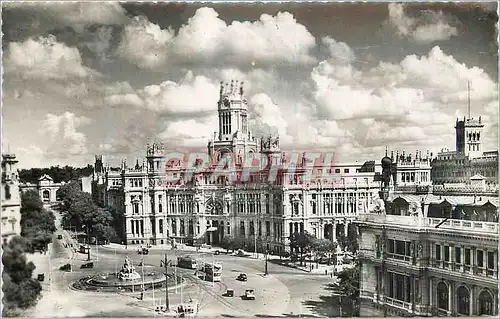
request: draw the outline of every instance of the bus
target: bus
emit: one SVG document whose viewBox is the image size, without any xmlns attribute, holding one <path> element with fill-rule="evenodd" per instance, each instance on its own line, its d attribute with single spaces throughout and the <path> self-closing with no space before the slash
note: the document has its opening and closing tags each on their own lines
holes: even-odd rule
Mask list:
<svg viewBox="0 0 500 319">
<path fill-rule="evenodd" d="M 219 282 L 221 281 L 222 269 L 222 265 L 218 263 L 213 264 L 206 263 L 204 266 L 204 271 L 206 275 L 206 280 L 209 281 Z"/>
<path fill-rule="evenodd" d="M 177 262 L 177 266 L 182 268 L 193 269 L 197 269 L 197 263 L 195 259 L 190 256 L 185 256 L 181 257 L 178 257 Z"/>
</svg>

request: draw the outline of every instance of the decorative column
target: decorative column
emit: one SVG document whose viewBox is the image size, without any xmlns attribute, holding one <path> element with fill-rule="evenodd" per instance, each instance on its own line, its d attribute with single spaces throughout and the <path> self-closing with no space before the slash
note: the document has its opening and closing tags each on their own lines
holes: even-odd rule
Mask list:
<svg viewBox="0 0 500 319">
<path fill-rule="evenodd" d="M 347 220 L 344 222 L 344 235 L 347 236 L 348 234 L 348 226 L 349 224 Z"/>
</svg>

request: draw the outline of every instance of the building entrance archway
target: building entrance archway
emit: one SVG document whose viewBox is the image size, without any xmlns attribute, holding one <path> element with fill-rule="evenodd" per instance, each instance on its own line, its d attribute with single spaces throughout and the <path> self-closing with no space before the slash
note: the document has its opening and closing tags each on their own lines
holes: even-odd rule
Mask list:
<svg viewBox="0 0 500 319">
<path fill-rule="evenodd" d="M 448 287 L 444 282 L 440 282 L 437 286 L 437 294 L 438 308 L 440 309 L 449 310 L 449 292 Z"/>
<path fill-rule="evenodd" d="M 493 308 L 493 298 L 491 293 L 487 290 L 484 290 L 480 293 L 479 298 L 479 302 L 478 315 L 487 315 L 492 316 L 494 315 Z"/>
<path fill-rule="evenodd" d="M 470 295 L 469 291 L 466 287 L 462 286 L 460 286 L 457 290 L 456 297 L 457 295 L 457 313 L 463 315 L 469 316 L 470 314 Z"/>
</svg>

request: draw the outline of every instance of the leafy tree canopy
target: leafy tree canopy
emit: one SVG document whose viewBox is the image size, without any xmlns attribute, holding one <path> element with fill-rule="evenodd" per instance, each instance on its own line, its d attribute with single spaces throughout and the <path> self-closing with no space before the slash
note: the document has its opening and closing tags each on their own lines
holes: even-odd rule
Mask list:
<svg viewBox="0 0 500 319">
<path fill-rule="evenodd" d="M 73 180 L 77 180 L 82 177 L 90 176 L 93 172 L 93 165 L 87 165 L 87 167 L 79 168 L 74 168 L 70 166 L 58 167 L 60 166 L 52 166 L 49 168 L 39 168 L 23 169 L 19 171 L 19 177 L 22 182 L 37 183 L 39 178 L 44 175 L 49 175 L 53 179 L 55 183 L 68 182 Z"/>
<path fill-rule="evenodd" d="M 2 277 L 3 281 L 2 289 L 4 293 L 3 304 L 3 316 L 10 316 L 17 308 L 25 309 L 36 304 L 42 289 L 40 283 L 36 280 L 32 278 L 35 265 L 31 262 L 27 262 L 26 256 L 25 252 L 29 245 L 28 241 L 20 236 L 16 236 L 10 240 L 8 244 L 3 246 L 3 253 L 2 257 L 3 267 Z"/>
</svg>

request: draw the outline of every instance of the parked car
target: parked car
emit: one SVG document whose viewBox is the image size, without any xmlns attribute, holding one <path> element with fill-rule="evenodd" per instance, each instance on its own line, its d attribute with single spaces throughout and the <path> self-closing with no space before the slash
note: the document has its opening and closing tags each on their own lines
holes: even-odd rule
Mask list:
<svg viewBox="0 0 500 319">
<path fill-rule="evenodd" d="M 89 262 L 89 263 L 82 264 L 80 268 L 83 269 L 93 268 L 94 264 L 93 266 L 93 262 Z"/>
<path fill-rule="evenodd" d="M 234 295 L 234 290 L 232 289 L 227 289 L 225 294 L 223 294 L 227 297 L 233 297 Z"/>
<path fill-rule="evenodd" d="M 138 249 L 138 254 L 141 255 L 148 255 L 149 253 L 149 249 L 147 248 L 142 248 Z"/>
<path fill-rule="evenodd" d="M 59 238 L 59 240 L 63 238 L 63 237 L 60 233 L 57 237 L 58 240 Z"/>
<path fill-rule="evenodd" d="M 255 296 L 254 291 L 253 289 L 246 289 L 245 292 L 244 299 L 247 300 L 255 300 Z"/>
<path fill-rule="evenodd" d="M 237 278 L 238 281 L 247 281 L 247 275 L 244 273 L 240 273 Z"/>
<path fill-rule="evenodd" d="M 65 271 L 71 271 L 72 269 L 72 268 L 71 264 L 68 263 L 64 265 L 59 268 L 60 270 Z"/>
<path fill-rule="evenodd" d="M 38 281 L 43 282 L 45 278 L 45 275 L 43 274 L 38 274 L 37 279 Z"/>
</svg>

